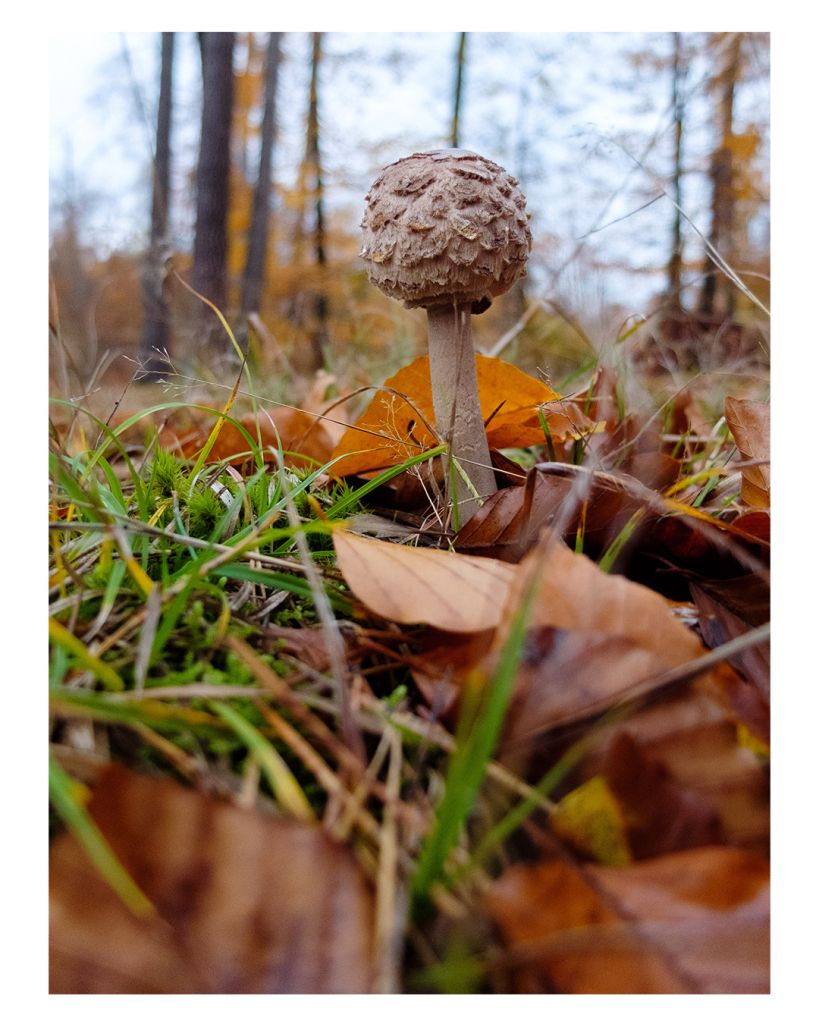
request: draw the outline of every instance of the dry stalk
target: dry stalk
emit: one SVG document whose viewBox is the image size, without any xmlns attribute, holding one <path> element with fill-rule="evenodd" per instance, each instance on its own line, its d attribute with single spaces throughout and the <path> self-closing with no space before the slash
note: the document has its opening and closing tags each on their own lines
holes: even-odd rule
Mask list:
<svg viewBox="0 0 819 1024">
<path fill-rule="evenodd" d="M 324 632 L 324 639 L 333 674 L 333 682 L 340 714 L 342 735 L 349 749 L 363 766 L 365 759 L 363 740 L 353 715 L 344 646 L 339 627 L 324 589 L 306 540 L 300 528 L 301 524 L 289 487 L 286 474 L 282 468 L 280 477 L 289 520 L 294 530 L 294 539 L 304 565 L 306 576 Z"/>
<path fill-rule="evenodd" d="M 399 991 L 398 982 L 400 970 L 402 937 L 404 924 L 403 915 L 399 913 L 397 888 L 398 846 L 397 821 L 393 803 L 384 806 L 383 822 L 380 833 L 380 854 L 377 879 L 375 937 L 376 960 L 378 967 L 377 991 L 382 994 L 394 994 Z M 402 770 L 402 746 L 399 736 L 392 727 L 387 726 L 384 735 L 389 745 L 390 757 L 387 781 L 388 792 L 395 802 L 399 801 Z"/>
</svg>

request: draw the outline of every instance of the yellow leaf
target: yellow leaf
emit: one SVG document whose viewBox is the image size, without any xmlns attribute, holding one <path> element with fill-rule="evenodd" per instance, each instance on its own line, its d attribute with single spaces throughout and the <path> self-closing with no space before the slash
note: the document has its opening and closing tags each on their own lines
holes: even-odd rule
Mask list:
<svg viewBox="0 0 819 1024">
<path fill-rule="evenodd" d="M 596 776 L 566 795 L 561 801 L 550 819 L 552 827 L 580 851 L 593 857 L 598 863 L 611 866 L 623 866 L 632 862 L 626 835 L 626 828 L 621 808 L 604 777 Z"/>
</svg>

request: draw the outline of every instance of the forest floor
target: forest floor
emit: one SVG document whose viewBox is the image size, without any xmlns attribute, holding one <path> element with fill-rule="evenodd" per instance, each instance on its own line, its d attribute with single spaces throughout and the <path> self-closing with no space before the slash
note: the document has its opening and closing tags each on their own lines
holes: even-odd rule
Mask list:
<svg viewBox="0 0 819 1024">
<path fill-rule="evenodd" d="M 368 395 L 349 395 L 327 372 L 301 384 L 294 407 L 264 401 L 264 389 L 234 375 L 220 391 L 180 378 L 149 385 L 124 378 L 83 400 L 51 402 L 50 579 L 50 991 L 65 993 L 763 993 L 769 991 L 770 426 L 767 367 L 748 360 L 714 374 L 653 372 L 602 358 L 554 389 L 501 359 L 477 357 L 479 389 L 498 490 L 459 528 L 463 509 L 446 509 L 426 359 L 416 359 Z"/>
</svg>

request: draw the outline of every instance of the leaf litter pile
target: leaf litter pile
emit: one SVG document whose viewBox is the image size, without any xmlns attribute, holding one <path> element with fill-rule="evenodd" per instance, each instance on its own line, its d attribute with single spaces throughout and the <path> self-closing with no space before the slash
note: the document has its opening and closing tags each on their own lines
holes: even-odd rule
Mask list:
<svg viewBox="0 0 819 1024">
<path fill-rule="evenodd" d="M 763 993 L 769 991 L 769 406 L 731 396 L 708 418 L 692 389 L 664 399 L 651 414 L 625 412 L 617 375 L 598 366 L 584 392 L 564 398 L 506 362 L 477 356 L 480 397 L 498 488 L 459 531 L 446 508 L 426 358 L 417 360 L 386 382 L 355 424 L 344 424 L 343 403 L 324 401 L 326 380 L 299 408 L 245 414 L 168 402 L 108 425 L 67 402 L 55 402 L 51 434 L 50 607 L 50 985 L 54 993 Z"/>
</svg>

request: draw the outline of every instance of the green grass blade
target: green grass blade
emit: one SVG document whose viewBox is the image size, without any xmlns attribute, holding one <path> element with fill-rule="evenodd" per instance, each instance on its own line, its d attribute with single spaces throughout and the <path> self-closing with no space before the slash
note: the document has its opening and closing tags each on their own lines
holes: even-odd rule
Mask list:
<svg viewBox="0 0 819 1024">
<path fill-rule="evenodd" d="M 229 728 L 223 721 L 211 714 L 191 707 L 170 704 L 148 697 L 137 700 L 130 699 L 130 695 L 104 694 L 91 691 L 80 691 L 64 687 L 51 687 L 49 694 L 49 711 L 56 716 L 85 718 L 98 721 L 120 723 L 126 725 L 147 725 L 153 728 L 206 727 L 215 728 L 220 734 Z"/>
<path fill-rule="evenodd" d="M 231 726 L 251 751 L 255 754 L 267 776 L 273 791 L 282 806 L 295 817 L 305 821 L 315 821 L 315 816 L 300 786 L 285 762 L 265 737 L 247 720 L 223 702 L 213 700 L 208 703 L 218 715 Z"/>
<path fill-rule="evenodd" d="M 356 504 L 368 493 L 392 479 L 407 469 L 424 462 L 436 456 L 443 454 L 446 450 L 446 445 L 440 445 L 411 458 L 401 464 L 390 467 L 382 472 L 333 507 L 333 518 L 340 518 L 346 510 Z M 332 462 L 327 464 L 327 469 L 334 464 Z"/>
<path fill-rule="evenodd" d="M 638 509 L 631 517 L 606 551 L 599 560 L 598 567 L 607 574 L 611 569 L 621 551 L 633 534 L 645 514 L 645 509 Z"/>
<path fill-rule="evenodd" d="M 110 491 L 111 495 L 116 503 L 116 510 L 127 515 L 127 502 L 125 498 L 118 479 L 109 463 L 105 458 L 101 457 L 99 461 L 109 483 Z"/>
<path fill-rule="evenodd" d="M 527 586 L 521 606 L 515 616 L 494 677 L 483 690 L 481 705 L 470 726 L 473 715 L 465 698 L 457 746 L 448 765 L 445 793 L 437 812 L 435 824 L 422 849 L 412 884 L 412 897 L 415 914 L 423 914 L 429 905 L 429 887 L 442 875 L 447 858 L 472 810 L 502 727 L 517 671 L 523 652 L 527 630 L 539 584 L 535 573 Z"/>
<path fill-rule="evenodd" d="M 538 416 L 540 424 L 544 433 L 550 462 L 556 462 L 557 458 L 549 425 L 545 417 L 542 405 L 538 409 Z"/>
<path fill-rule="evenodd" d="M 74 656 L 81 665 L 92 672 L 108 691 L 121 691 L 125 689 L 125 683 L 115 670 L 108 664 L 89 652 L 86 646 L 66 628 L 54 618 L 49 618 L 49 639 Z"/>
<path fill-rule="evenodd" d="M 275 589 L 285 590 L 299 597 L 312 601 L 312 592 L 308 582 L 301 578 L 282 573 L 273 572 L 243 564 L 222 564 L 214 569 L 209 575 L 215 579 L 222 577 L 257 583 Z M 331 605 L 336 611 L 345 616 L 351 615 L 353 610 L 352 602 L 339 593 L 326 587 L 326 592 Z"/>
</svg>

